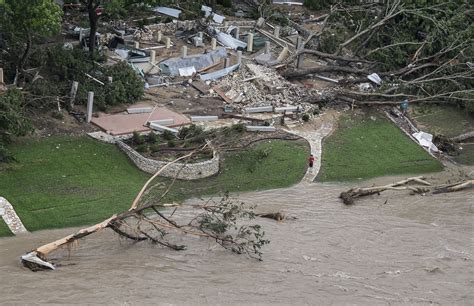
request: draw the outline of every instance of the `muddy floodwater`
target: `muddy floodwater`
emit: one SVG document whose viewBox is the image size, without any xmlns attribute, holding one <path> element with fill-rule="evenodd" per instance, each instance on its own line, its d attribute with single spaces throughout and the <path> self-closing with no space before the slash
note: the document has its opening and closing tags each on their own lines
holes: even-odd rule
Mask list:
<svg viewBox="0 0 474 306">
<path fill-rule="evenodd" d="M 344 206 L 336 196 L 348 186 L 308 184 L 285 189 L 247 193 L 238 196 L 245 202 L 258 205 L 258 211 L 282 211 L 298 219 L 282 222 L 260 219 L 271 242 L 264 250 L 264 260 L 260 262 L 233 254 L 202 238 L 182 237 L 182 242 L 188 245 L 188 250 L 178 252 L 144 242 L 134 244 L 121 239 L 109 230 L 92 236 L 74 247 L 68 259 L 65 253 L 56 255 L 63 266 L 55 271 L 34 273 L 22 267 L 18 261 L 19 255 L 42 244 L 71 233 L 73 229 L 42 231 L 18 237 L 0 239 L 0 304 L 50 303 L 139 304 L 349 304 L 421 304 L 474 305 L 474 271 L 473 216 L 474 192 L 469 191 L 431 196 L 411 196 L 403 192 L 389 192 L 357 201 L 353 207 Z"/>
</svg>

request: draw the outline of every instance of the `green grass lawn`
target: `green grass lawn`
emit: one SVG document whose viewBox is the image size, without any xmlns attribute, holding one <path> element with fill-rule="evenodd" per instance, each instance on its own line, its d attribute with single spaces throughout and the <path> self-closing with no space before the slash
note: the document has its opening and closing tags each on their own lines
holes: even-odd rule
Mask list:
<svg viewBox="0 0 474 306">
<path fill-rule="evenodd" d="M 95 223 L 108 217 L 112 214 L 128 209 L 133 199 L 149 176 L 139 170 L 128 160 L 126 156 L 113 145 L 104 144 L 85 137 L 52 137 L 39 140 L 25 140 L 9 147 L 18 162 L 0 166 L 0 194 L 10 201 L 28 230 L 33 231 L 43 229 L 77 226 Z M 300 181 L 305 172 L 307 156 L 309 149 L 306 143 L 301 141 L 273 141 L 258 142 L 243 152 L 226 155 L 221 171 L 217 176 L 197 181 L 178 181 L 166 200 L 180 200 L 194 196 L 217 194 L 225 192 L 256 190 L 289 186 Z M 161 185 L 148 194 L 147 199 L 159 194 L 165 188 Z M 169 183 L 170 179 L 158 178 L 151 184 Z M 0 224 L 0 236 L 7 235 Z"/>
<path fill-rule="evenodd" d="M 4 222 L 3 218 L 0 217 L 0 237 L 6 236 L 10 236 L 13 235 L 10 230 L 6 223 Z"/>
<path fill-rule="evenodd" d="M 0 194 L 12 203 L 16 211 L 29 231 L 51 228 L 57 228 L 82 225 L 96 222 L 105 218 L 116 212 L 122 211 L 128 208 L 133 198 L 148 176 L 137 169 L 129 162 L 126 156 L 113 145 L 103 144 L 85 137 L 78 138 L 64 137 L 52 137 L 39 140 L 27 140 L 9 147 L 17 161 L 0 170 Z"/>
<path fill-rule="evenodd" d="M 321 181 L 350 181 L 358 179 L 365 179 L 379 176 L 405 174 L 415 174 L 433 172 L 442 170 L 442 165 L 418 145 L 412 141 L 393 124 L 380 115 L 373 113 L 369 115 L 354 114 L 342 116 L 338 124 L 337 130 L 328 138 L 323 143 L 322 169 L 317 178 Z"/>
</svg>

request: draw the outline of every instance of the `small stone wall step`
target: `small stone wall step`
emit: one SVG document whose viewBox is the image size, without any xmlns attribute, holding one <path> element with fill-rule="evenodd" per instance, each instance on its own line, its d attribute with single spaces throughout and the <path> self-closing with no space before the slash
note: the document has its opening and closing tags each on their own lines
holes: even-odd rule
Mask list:
<svg viewBox="0 0 474 306">
<path fill-rule="evenodd" d="M 155 120 L 149 121 L 150 125 L 152 123 L 160 125 L 165 126 L 173 125 L 174 123 L 174 119 L 158 119 L 160 120 Z"/>
<path fill-rule="evenodd" d="M 258 132 L 258 131 L 267 132 L 272 132 L 276 131 L 276 128 L 273 126 L 246 126 L 247 131 Z"/>
<path fill-rule="evenodd" d="M 275 108 L 275 112 L 279 113 L 282 112 L 294 112 L 298 110 L 299 108 L 299 106 L 291 106 L 287 107 L 279 107 Z"/>
<path fill-rule="evenodd" d="M 218 116 L 190 116 L 192 122 L 197 122 L 210 121 L 214 121 L 218 120 Z"/>
<path fill-rule="evenodd" d="M 163 125 L 162 125 L 155 123 L 150 123 L 150 128 L 152 128 L 154 130 L 161 132 L 168 131 L 176 135 L 178 132 L 178 130 L 176 129 L 170 128 Z"/>
<path fill-rule="evenodd" d="M 5 198 L 1 197 L 0 198 L 0 217 L 2 217 L 12 233 L 15 234 L 24 233 L 28 232 L 24 226 L 21 220 L 16 213 L 13 207 Z"/>
<path fill-rule="evenodd" d="M 153 109 L 152 107 L 144 107 L 142 108 L 127 108 L 127 112 L 130 114 L 148 113 L 150 113 L 154 110 Z"/>
<path fill-rule="evenodd" d="M 247 113 L 256 113 L 269 112 L 273 112 L 273 107 L 271 106 L 263 106 L 259 107 L 254 107 L 246 108 L 243 110 Z"/>
</svg>

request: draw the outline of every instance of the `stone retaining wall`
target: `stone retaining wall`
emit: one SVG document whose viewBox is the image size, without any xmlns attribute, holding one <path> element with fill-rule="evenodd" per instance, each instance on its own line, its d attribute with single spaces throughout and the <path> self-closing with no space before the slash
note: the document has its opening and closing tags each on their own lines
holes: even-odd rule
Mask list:
<svg viewBox="0 0 474 306">
<path fill-rule="evenodd" d="M 205 178 L 217 174 L 219 170 L 219 156 L 214 150 L 214 155 L 212 159 L 204 162 L 186 164 L 182 163 L 175 163 L 168 166 L 160 175 L 160 176 L 173 178 L 179 172 L 177 178 L 184 180 L 193 180 Z M 121 150 L 125 152 L 132 162 L 141 170 L 150 174 L 154 174 L 169 162 L 167 162 L 146 158 L 122 141 L 119 140 L 115 142 Z"/>
<path fill-rule="evenodd" d="M 2 217 L 5 222 L 10 229 L 13 234 L 25 233 L 27 231 L 20 219 L 16 213 L 13 207 L 5 198 L 1 197 L 0 198 L 0 217 Z"/>
</svg>

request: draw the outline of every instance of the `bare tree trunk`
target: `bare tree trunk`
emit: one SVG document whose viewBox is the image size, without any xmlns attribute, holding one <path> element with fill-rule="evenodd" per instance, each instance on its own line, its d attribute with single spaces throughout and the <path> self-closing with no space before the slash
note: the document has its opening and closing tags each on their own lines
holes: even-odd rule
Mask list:
<svg viewBox="0 0 474 306">
<path fill-rule="evenodd" d="M 26 47 L 24 52 L 22 56 L 19 61 L 18 68 L 19 71 L 22 71 L 30 54 L 30 52 L 32 44 L 32 39 L 31 35 L 29 31 L 25 30 L 27 36 Z"/>
<path fill-rule="evenodd" d="M 469 131 L 471 132 L 464 133 L 455 137 L 453 137 L 449 140 L 452 140 L 454 142 L 461 142 L 465 140 L 470 138 L 474 138 L 474 131 Z"/>
<path fill-rule="evenodd" d="M 97 31 L 97 25 L 99 16 L 97 14 L 96 10 L 98 7 L 98 5 L 94 5 L 94 0 L 88 0 L 87 8 L 88 10 L 89 22 L 90 26 L 89 45 L 89 53 L 91 58 L 93 57 L 95 50 L 95 42 L 96 42 L 95 38 Z"/>
</svg>

